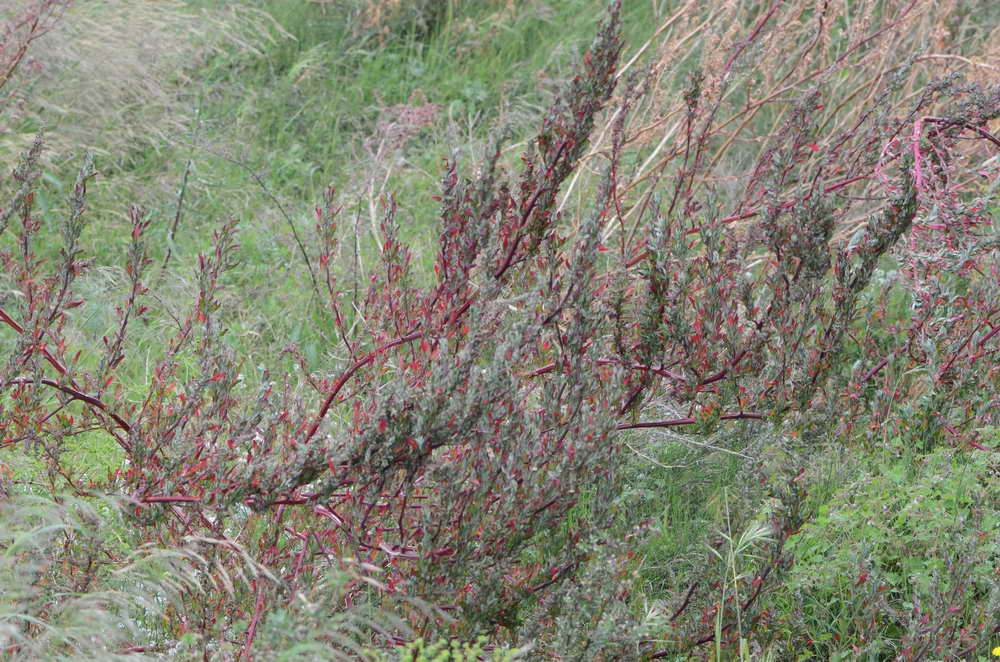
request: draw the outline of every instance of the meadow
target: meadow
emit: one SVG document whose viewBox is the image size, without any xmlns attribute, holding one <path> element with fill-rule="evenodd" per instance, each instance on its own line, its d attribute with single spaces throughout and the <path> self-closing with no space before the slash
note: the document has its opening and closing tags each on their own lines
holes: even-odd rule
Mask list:
<svg viewBox="0 0 1000 662">
<path fill-rule="evenodd" d="M 985 660 L 1000 657 L 1000 137 L 1000 4 L 983 0 L 680 1 L 661 0 L 11 0 L 0 16 L 0 660 L 363 660 L 370 662 L 508 660 Z"/>
</svg>

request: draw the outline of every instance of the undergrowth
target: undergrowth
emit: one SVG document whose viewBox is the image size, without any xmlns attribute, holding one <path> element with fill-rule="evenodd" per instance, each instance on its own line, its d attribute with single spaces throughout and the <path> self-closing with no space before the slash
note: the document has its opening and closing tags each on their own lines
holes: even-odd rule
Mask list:
<svg viewBox="0 0 1000 662">
<path fill-rule="evenodd" d="M 998 286 L 996 205 L 999 101 L 996 10 L 959 3 L 647 3 L 588 14 L 575 2 L 513 2 L 109 3 L 75 7 L 67 0 L 24 0 L 0 15 L 0 109 L 10 172 L 0 183 L 0 525 L 0 659 L 354 659 L 385 660 L 978 659 L 1000 644 L 1000 579 L 997 575 Z M 108 75 L 125 51 L 139 88 Z"/>
</svg>

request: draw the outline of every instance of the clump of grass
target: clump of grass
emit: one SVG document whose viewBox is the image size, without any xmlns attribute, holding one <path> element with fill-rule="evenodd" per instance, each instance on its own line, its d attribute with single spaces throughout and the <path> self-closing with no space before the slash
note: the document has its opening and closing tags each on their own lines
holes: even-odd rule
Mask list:
<svg viewBox="0 0 1000 662">
<path fill-rule="evenodd" d="M 5 660 L 90 660 L 153 659 L 137 641 L 146 642 L 148 628 L 171 605 L 177 606 L 178 589 L 187 583 L 197 585 L 196 572 L 183 550 L 139 549 L 130 554 L 135 541 L 129 539 L 120 507 L 114 500 L 78 499 L 63 495 L 57 499 L 9 495 L 0 502 L 0 582 L 0 649 Z M 124 551 L 130 560 L 108 567 L 105 552 L 118 557 Z"/>
<path fill-rule="evenodd" d="M 123 2 L 114 0 L 98 3 L 79 3 L 66 11 L 24 63 L 24 75 L 11 83 L 15 97 L 0 121 L 5 140 L 0 149 L 17 153 L 43 129 L 54 154 L 69 154 L 83 146 L 98 154 L 108 174 L 137 167 L 183 134 L 201 93 L 192 75 L 215 53 L 233 45 L 259 54 L 265 45 L 290 36 L 265 14 L 246 11 L 192 11 L 182 2 L 147 1 Z"/>
</svg>

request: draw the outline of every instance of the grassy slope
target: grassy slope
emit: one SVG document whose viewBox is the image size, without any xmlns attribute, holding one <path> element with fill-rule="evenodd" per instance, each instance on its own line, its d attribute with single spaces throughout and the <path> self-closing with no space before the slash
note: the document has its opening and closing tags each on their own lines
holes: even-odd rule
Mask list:
<svg viewBox="0 0 1000 662">
<path fill-rule="evenodd" d="M 365 16 L 349 2 L 335 8 L 320 4 L 273 2 L 242 3 L 238 21 L 221 10 L 218 3 L 200 0 L 176 12 L 212 11 L 217 30 L 242 31 L 231 39 L 255 47 L 247 48 L 192 29 L 167 11 L 155 17 L 163 23 L 175 22 L 193 57 L 167 52 L 181 72 L 138 70 L 136 74 L 161 76 L 157 93 L 174 96 L 173 103 L 161 105 L 162 116 L 107 107 L 103 122 L 50 110 L 18 127 L 24 136 L 46 121 L 53 142 L 98 150 L 101 175 L 92 187 L 90 224 L 83 246 L 98 264 L 85 286 L 91 301 L 109 300 L 121 279 L 114 269 L 126 250 L 127 206 L 140 203 L 154 222 L 149 233 L 157 272 L 168 247 L 172 254 L 169 268 L 161 275 L 163 307 L 176 313 L 189 294 L 188 274 L 197 254 L 208 246 L 212 230 L 227 218 L 239 219 L 242 267 L 233 285 L 253 294 L 254 310 L 233 310 L 231 338 L 239 351 L 258 364 L 289 343 L 297 343 L 311 360 L 321 356 L 326 325 L 309 289 L 301 286 L 307 272 L 292 228 L 305 246 L 313 231 L 313 208 L 328 185 L 336 189 L 357 244 L 346 248 L 341 271 L 364 273 L 383 197 L 393 193 L 400 203 L 403 238 L 412 243 L 418 265 L 426 272 L 432 256 L 426 237 L 437 228 L 435 194 L 445 160 L 455 154 L 470 168 L 491 129 L 509 126 L 515 140 L 531 131 L 577 55 L 589 42 L 604 3 L 568 0 L 520 3 L 515 11 L 504 2 L 452 3 L 434 28 L 422 34 L 410 13 L 367 28 Z M 379 149 L 388 107 L 433 104 L 428 117 L 397 150 Z M 68 153 L 51 154 L 51 194 L 40 201 L 55 224 L 74 175 L 75 159 Z M 82 346 L 95 342 L 113 320 L 112 308 L 90 305 L 80 324 Z M 626 17 L 635 42 L 652 24 L 651 6 L 642 3 Z M 55 106 L 62 104 L 56 85 L 34 91 Z M 184 171 L 189 172 L 180 217 L 172 236 Z M 141 344 L 154 353 L 158 328 Z M 125 12 L 125 24 L 130 7 L 114 5 L 106 11 Z M 272 18 L 248 13 L 247 4 Z M 138 136 L 121 145 L 121 134 Z M 163 135 L 152 129 L 170 122 Z M 178 41 L 172 50 L 188 50 Z"/>
<path fill-rule="evenodd" d="M 262 366 L 294 368 L 281 349 L 295 343 L 310 360 L 322 359 L 328 325 L 312 294 L 292 228 L 307 240 L 312 231 L 312 208 L 328 184 L 336 188 L 352 220 L 356 246 L 345 250 L 342 269 L 346 277 L 362 270 L 371 249 L 373 204 L 390 191 L 398 195 L 405 238 L 413 243 L 418 262 L 427 265 L 436 222 L 434 194 L 443 164 L 456 144 L 465 164 L 473 163 L 490 130 L 499 124 L 511 126 L 515 142 L 530 131 L 580 48 L 589 42 L 603 3 L 596 0 L 529 1 L 513 11 L 503 2 L 449 2 L 447 11 L 430 30 L 409 14 L 385 25 L 366 27 L 361 11 L 286 0 L 258 0 L 253 7 L 269 14 L 274 22 L 243 15 L 240 23 L 219 19 L 219 27 L 253 24 L 253 50 L 226 43 L 212 47 L 159 84 L 174 101 L 161 107 L 170 117 L 120 111 L 94 127 L 125 126 L 138 137 L 124 154 L 114 155 L 117 138 L 95 130 L 85 141 L 105 154 L 93 193 L 85 249 L 95 256 L 95 267 L 81 289 L 89 303 L 75 324 L 79 347 L 95 344 L 113 322 L 113 302 L 124 281 L 116 267 L 126 247 L 124 206 L 134 201 L 144 205 L 153 219 L 154 277 L 161 281 L 159 306 L 127 360 L 136 398 L 143 391 L 146 367 L 190 292 L 191 265 L 223 218 L 240 219 L 242 264 L 230 285 L 250 295 L 253 309 L 231 309 L 230 343 L 246 361 L 245 373 L 252 384 Z M 647 598 L 657 601 L 674 592 L 698 557 L 706 528 L 724 528 L 730 488 L 744 475 L 743 458 L 667 444 L 648 449 L 626 473 L 631 482 L 624 505 L 632 519 L 652 517 L 661 530 L 650 542 L 643 566 Z M 852 497 L 837 489 L 866 479 L 875 467 L 891 466 L 919 477 L 927 461 L 888 449 L 883 457 L 851 458 L 838 451 L 800 458 L 816 476 L 812 498 L 842 507 Z M 435 104 L 433 116 L 396 151 L 377 156 L 379 123 L 385 108 L 401 104 Z M 47 177 L 51 194 L 39 203 L 57 220 L 75 161 L 60 154 L 53 157 Z M 84 435 L 76 452 L 95 476 L 113 467 L 113 447 L 95 435 Z M 656 3 L 631 3 L 626 20 L 630 44 L 639 43 L 656 19 Z M 832 530 L 829 518 L 821 534 L 843 548 L 862 544 Z M 184 170 L 190 170 L 176 233 L 169 242 Z M 193 1 L 179 11 L 219 10 L 219 2 Z M 161 136 L 147 126 L 169 119 L 172 127 Z M 157 273 L 169 245 L 173 257 L 162 274 Z M 48 114 L 55 135 L 64 128 L 57 115 Z M 894 496 L 904 480 L 883 487 Z M 823 600 L 822 590 L 814 589 L 817 605 Z M 849 548 L 842 563 L 853 563 Z M 26 120 L 23 134 L 36 127 Z"/>
</svg>

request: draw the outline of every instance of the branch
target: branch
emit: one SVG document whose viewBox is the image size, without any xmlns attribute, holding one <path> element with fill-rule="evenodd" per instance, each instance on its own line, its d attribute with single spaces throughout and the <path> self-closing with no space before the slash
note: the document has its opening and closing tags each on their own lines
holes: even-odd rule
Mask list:
<svg viewBox="0 0 1000 662">
<path fill-rule="evenodd" d="M 663 428 L 697 424 L 700 420 L 692 417 L 684 417 L 686 418 L 671 419 L 659 421 L 650 421 L 627 424 L 620 424 L 616 426 L 616 430 L 621 430 L 645 428 Z M 764 414 L 749 412 L 739 412 L 741 413 L 724 414 L 720 416 L 720 420 L 736 420 L 743 419 L 762 420 L 766 418 Z"/>
<path fill-rule="evenodd" d="M 40 350 L 44 358 L 62 375 L 66 375 L 68 370 L 45 348 L 41 346 Z M 24 334 L 24 329 L 0 307 L 0 321 L 4 322 L 20 334 Z"/>
<path fill-rule="evenodd" d="M 986 129 L 982 127 L 974 125 L 967 121 L 963 120 L 938 117 L 922 117 L 919 121 L 958 126 L 974 131 L 987 140 L 1000 147 L 1000 140 Z"/>
<path fill-rule="evenodd" d="M 875 367 L 870 370 L 859 380 L 859 384 L 863 384 L 880 372 L 888 363 L 892 355 L 890 355 L 881 359 L 881 360 Z"/>
<path fill-rule="evenodd" d="M 517 227 L 517 233 L 514 239 L 511 243 L 511 247 L 504 261 L 494 274 L 494 278 L 499 280 L 511 265 L 520 243 L 524 236 L 522 232 L 542 193 L 551 190 L 548 186 L 539 186 L 530 200 L 525 210 L 522 215 Z M 567 146 L 568 141 L 562 141 L 552 162 L 542 177 L 543 181 L 548 180 Z"/>
<path fill-rule="evenodd" d="M 830 185 L 823 189 L 824 195 L 845 187 L 857 181 L 869 178 L 871 174 L 863 174 L 850 177 Z M 756 217 L 760 214 L 760 209 L 733 215 L 719 219 L 718 223 L 727 224 Z M 632 258 L 626 263 L 625 267 L 630 268 L 646 259 L 652 254 L 647 250 Z M 786 210 L 798 203 L 808 199 L 809 195 L 800 199 L 787 200 L 776 207 L 777 210 Z M 701 227 L 697 227 L 687 230 L 685 234 L 693 234 L 701 232 Z"/>
<path fill-rule="evenodd" d="M 11 39 L 11 43 L 0 44 L 0 55 L 3 55 L 4 47 L 10 48 L 15 46 L 15 40 L 20 32 L 26 32 L 12 55 L 0 61 L 0 88 L 4 87 L 11 79 L 27 53 L 33 42 L 45 35 L 56 21 L 61 17 L 61 13 L 72 0 L 45 0 L 36 7 L 25 11 L 19 16 L 14 18 L 8 26 L 4 37 Z"/>
<path fill-rule="evenodd" d="M 315 434 L 319 426 L 331 407 L 336 396 L 351 377 L 361 368 L 371 363 L 380 354 L 387 350 L 423 337 L 424 331 L 415 331 L 384 344 L 375 349 L 367 355 L 350 366 L 339 378 L 325 399 L 313 422 L 310 426 L 304 438 L 303 443 L 309 441 Z"/>
<path fill-rule="evenodd" d="M 647 371 L 666 378 L 676 381 L 686 383 L 687 379 L 682 375 L 665 369 L 634 363 L 626 368 L 641 371 Z M 555 363 L 549 363 L 549 364 L 523 374 L 524 377 L 536 377 L 553 371 L 557 368 Z M 601 359 L 596 361 L 596 365 L 621 365 L 622 361 L 615 359 Z"/>
<path fill-rule="evenodd" d="M 76 400 L 83 402 L 101 411 L 107 415 L 125 432 L 130 432 L 131 428 L 129 424 L 116 414 L 102 401 L 96 397 L 88 395 L 68 385 L 59 383 L 58 381 L 47 378 L 20 377 L 9 380 L 7 384 L 27 385 L 32 384 L 42 384 L 56 389 Z M 116 436 L 115 437 L 124 450 L 130 451 L 130 444 Z"/>
<path fill-rule="evenodd" d="M 238 662 L 244 655 L 249 653 L 253 643 L 258 625 L 260 619 L 265 605 L 264 600 L 262 578 L 255 579 L 257 592 L 255 609 L 253 617 L 247 629 L 244 644 L 236 658 Z"/>
<path fill-rule="evenodd" d="M 154 496 L 142 497 L 138 500 L 142 503 L 196 503 L 202 501 L 199 497 L 187 495 L 163 495 L 161 496 Z"/>
</svg>

